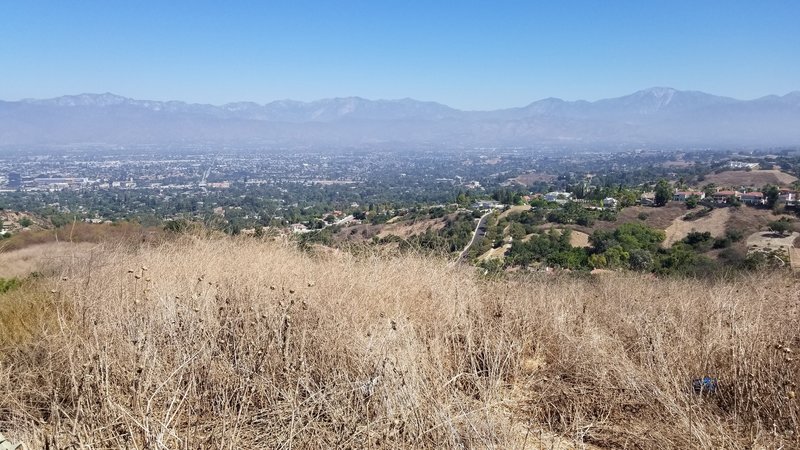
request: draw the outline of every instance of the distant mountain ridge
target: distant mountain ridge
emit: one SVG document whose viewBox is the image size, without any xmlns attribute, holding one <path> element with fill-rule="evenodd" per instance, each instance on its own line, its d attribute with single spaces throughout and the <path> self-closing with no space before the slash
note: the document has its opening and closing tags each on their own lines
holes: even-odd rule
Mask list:
<svg viewBox="0 0 800 450">
<path fill-rule="evenodd" d="M 333 98 L 309 102 L 303 102 L 291 100 L 279 100 L 262 105 L 254 102 L 237 102 L 219 105 L 189 103 L 178 101 L 165 101 L 138 100 L 109 93 L 102 94 L 85 94 L 64 96 L 51 99 L 23 99 L 19 103 L 41 106 L 70 107 L 128 107 L 145 109 L 155 112 L 164 112 L 215 115 L 219 117 L 290 122 L 330 121 L 347 117 L 393 120 L 408 118 L 422 118 L 429 120 L 451 117 L 460 112 L 454 109 L 438 103 L 418 101 L 409 98 L 397 100 L 369 100 L 358 97 Z"/>
<path fill-rule="evenodd" d="M 356 145 L 394 144 L 473 145 L 689 145 L 712 146 L 735 145 L 800 145 L 800 92 L 795 91 L 782 96 L 772 95 L 752 100 L 740 100 L 694 91 L 682 91 L 664 87 L 654 87 L 620 97 L 593 101 L 567 101 L 556 98 L 546 98 L 521 107 L 487 111 L 463 111 L 438 103 L 411 99 L 371 100 L 358 97 L 333 98 L 309 102 L 283 100 L 262 104 L 243 102 L 215 105 L 168 101 L 137 100 L 109 93 L 70 95 L 49 99 L 27 99 L 19 101 L 0 101 L 0 145 L 100 143 L 117 144 L 207 141 L 224 142 L 251 142 L 286 145 Z"/>
</svg>

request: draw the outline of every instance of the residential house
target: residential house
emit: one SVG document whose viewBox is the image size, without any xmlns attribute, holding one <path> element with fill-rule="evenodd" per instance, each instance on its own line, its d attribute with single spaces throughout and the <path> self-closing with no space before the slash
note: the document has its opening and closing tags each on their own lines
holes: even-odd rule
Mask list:
<svg viewBox="0 0 800 450">
<path fill-rule="evenodd" d="M 714 192 L 711 196 L 714 202 L 718 204 L 724 204 L 728 203 L 731 197 L 740 198 L 741 194 L 737 191 L 725 190 Z"/>
<path fill-rule="evenodd" d="M 498 209 L 503 207 L 504 205 L 500 204 L 500 202 L 493 200 L 483 200 L 475 202 L 472 206 L 475 209 Z"/>
<path fill-rule="evenodd" d="M 780 189 L 779 194 L 778 200 L 779 202 L 788 204 L 796 202 L 798 199 L 798 193 L 794 191 L 787 189 Z"/>
<path fill-rule="evenodd" d="M 765 197 L 762 192 L 750 192 L 746 193 L 743 193 L 740 198 L 741 202 L 745 204 L 752 205 L 762 205 L 766 203 Z"/>
<path fill-rule="evenodd" d="M 607 197 L 602 200 L 603 207 L 611 209 L 616 209 L 618 206 L 619 201 L 611 197 Z"/>
<path fill-rule="evenodd" d="M 673 200 L 682 202 L 695 195 L 698 199 L 705 199 L 705 193 L 701 191 L 676 191 L 673 195 Z"/>
<path fill-rule="evenodd" d="M 653 192 L 646 192 L 648 193 L 643 193 L 640 197 L 640 204 L 643 206 L 653 206 L 655 203 L 655 193 Z"/>
<path fill-rule="evenodd" d="M 572 196 L 572 193 L 566 192 L 554 191 L 545 194 L 545 200 L 549 202 L 555 202 L 563 204 L 571 200 Z"/>
<path fill-rule="evenodd" d="M 729 161 L 728 166 L 732 169 L 758 169 L 759 165 L 758 163 L 742 161 Z"/>
</svg>

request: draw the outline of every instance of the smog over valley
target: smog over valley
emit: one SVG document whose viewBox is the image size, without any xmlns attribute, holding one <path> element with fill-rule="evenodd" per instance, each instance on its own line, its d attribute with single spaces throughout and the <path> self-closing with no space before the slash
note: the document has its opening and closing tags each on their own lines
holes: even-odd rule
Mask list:
<svg viewBox="0 0 800 450">
<path fill-rule="evenodd" d="M 388 448 L 415 449 L 618 449 L 800 448 L 800 363 L 794 354 L 800 349 L 800 60 L 798 55 L 800 3 L 788 2 L 516 2 L 320 2 L 148 2 L 17 2 L 0 5 L 0 386 L 0 449 Z"/>
</svg>

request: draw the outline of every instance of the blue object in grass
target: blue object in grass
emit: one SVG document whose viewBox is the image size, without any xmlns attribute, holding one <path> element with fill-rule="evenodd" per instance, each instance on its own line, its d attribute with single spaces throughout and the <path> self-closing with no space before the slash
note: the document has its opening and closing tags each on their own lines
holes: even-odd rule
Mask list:
<svg viewBox="0 0 800 450">
<path fill-rule="evenodd" d="M 718 388 L 718 379 L 706 376 L 702 378 L 694 379 L 692 382 L 693 389 L 695 393 L 699 394 L 706 393 L 715 393 Z"/>
</svg>

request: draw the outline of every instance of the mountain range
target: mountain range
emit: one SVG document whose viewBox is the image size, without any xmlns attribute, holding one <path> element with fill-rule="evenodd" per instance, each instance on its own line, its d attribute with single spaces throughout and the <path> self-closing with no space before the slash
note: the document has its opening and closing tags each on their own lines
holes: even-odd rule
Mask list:
<svg viewBox="0 0 800 450">
<path fill-rule="evenodd" d="M 263 104 L 240 102 L 217 106 L 170 101 L 137 100 L 108 93 L 72 95 L 40 100 L 0 101 L 0 146 L 87 144 L 154 144 L 203 142 L 293 146 L 359 146 L 424 145 L 447 146 L 532 146 L 583 147 L 595 145 L 623 147 L 650 145 L 659 146 L 741 147 L 746 146 L 800 146 L 800 91 L 780 96 L 772 95 L 752 100 L 740 100 L 699 92 L 657 87 L 643 90 L 625 96 L 595 101 L 567 101 L 556 98 L 539 100 L 522 107 L 487 111 L 463 111 L 441 104 L 410 99 L 390 100 L 369 100 L 358 97 L 337 98 L 308 102 L 285 100 Z"/>
</svg>

